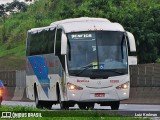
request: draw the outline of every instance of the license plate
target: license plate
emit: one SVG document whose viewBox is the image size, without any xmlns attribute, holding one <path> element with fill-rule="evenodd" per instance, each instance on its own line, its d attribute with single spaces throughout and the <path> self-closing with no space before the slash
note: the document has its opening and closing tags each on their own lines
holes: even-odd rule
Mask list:
<svg viewBox="0 0 160 120">
<path fill-rule="evenodd" d="M 95 97 L 105 97 L 105 93 L 95 93 Z"/>
</svg>

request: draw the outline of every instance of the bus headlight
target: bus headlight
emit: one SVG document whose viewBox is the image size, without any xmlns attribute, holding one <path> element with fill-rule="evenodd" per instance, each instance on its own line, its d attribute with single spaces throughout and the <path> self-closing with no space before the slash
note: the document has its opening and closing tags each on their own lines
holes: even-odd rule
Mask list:
<svg viewBox="0 0 160 120">
<path fill-rule="evenodd" d="M 129 87 L 129 82 L 127 82 L 123 84 L 116 87 L 116 89 L 128 89 Z"/>
<path fill-rule="evenodd" d="M 67 83 L 68 89 L 71 90 L 83 90 L 83 88 L 70 83 Z"/>
</svg>

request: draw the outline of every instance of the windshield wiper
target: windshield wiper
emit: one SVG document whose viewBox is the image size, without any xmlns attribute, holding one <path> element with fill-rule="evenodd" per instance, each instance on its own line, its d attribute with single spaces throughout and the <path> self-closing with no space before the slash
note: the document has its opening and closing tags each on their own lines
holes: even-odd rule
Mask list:
<svg viewBox="0 0 160 120">
<path fill-rule="evenodd" d="M 85 69 L 83 69 L 76 74 L 76 76 L 78 76 L 83 72 L 86 70 L 90 69 L 89 68 L 98 66 L 99 65 L 95 65 L 89 64 L 89 65 L 81 67 L 80 69 L 83 68 Z"/>
<path fill-rule="evenodd" d="M 125 74 L 121 72 L 116 70 L 107 70 L 107 72 L 111 72 L 116 73 L 120 75 L 121 75 Z"/>
<path fill-rule="evenodd" d="M 89 64 L 89 65 L 81 67 L 80 69 L 83 68 L 85 69 L 83 69 L 76 74 L 76 76 L 78 76 L 85 71 L 92 67 L 95 67 L 99 65 L 95 65 Z M 120 75 L 124 75 L 124 73 L 116 70 L 108 70 L 105 72 L 112 72 Z M 106 71 L 102 71 L 100 72 L 104 72 Z M 108 77 L 108 76 L 107 75 L 107 77 Z"/>
</svg>

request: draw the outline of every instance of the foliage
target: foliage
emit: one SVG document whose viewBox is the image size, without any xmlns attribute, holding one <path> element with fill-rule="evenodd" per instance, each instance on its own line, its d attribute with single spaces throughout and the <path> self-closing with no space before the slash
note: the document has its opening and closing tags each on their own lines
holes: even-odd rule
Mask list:
<svg viewBox="0 0 160 120">
<path fill-rule="evenodd" d="M 137 46 L 137 52 L 139 63 L 151 63 L 159 61 L 160 57 L 160 1 L 158 0 L 66 0 L 39 0 L 34 3 L 16 13 L 9 15 L 4 22 L 4 16 L 7 10 L 5 9 L 7 5 L 0 5 L 0 45 L 6 46 L 4 48 L 7 50 L 15 48 L 20 44 L 24 46 L 26 38 L 26 34 L 27 30 L 32 28 L 46 26 L 50 24 L 50 23 L 54 21 L 68 18 L 83 17 L 87 16 L 88 17 L 99 17 L 106 18 L 113 22 L 118 22 L 124 26 L 125 30 L 129 31 L 133 33 L 135 37 Z M 14 6 L 18 5 L 17 1 L 15 0 L 13 5 Z M 16 51 L 19 52 L 25 53 L 25 51 Z M 24 57 L 26 55 L 19 53 Z"/>
</svg>

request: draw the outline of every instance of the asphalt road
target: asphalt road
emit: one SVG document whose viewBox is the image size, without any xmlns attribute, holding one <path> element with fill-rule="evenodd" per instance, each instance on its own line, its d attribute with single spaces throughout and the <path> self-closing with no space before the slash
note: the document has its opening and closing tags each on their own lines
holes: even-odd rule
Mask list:
<svg viewBox="0 0 160 120">
<path fill-rule="evenodd" d="M 160 111 L 160 105 L 150 105 L 134 104 L 120 104 L 119 111 Z M 30 106 L 35 107 L 35 103 L 33 102 L 28 102 L 12 101 L 4 101 L 3 100 L 2 105 L 13 106 Z M 99 104 L 95 104 L 95 108 L 93 109 L 98 110 L 109 110 L 112 109 L 108 106 L 100 106 Z M 58 105 L 53 105 L 52 108 L 54 110 L 60 110 L 60 106 Z M 70 109 L 79 109 L 77 105 L 73 106 L 75 107 L 70 107 Z"/>
</svg>

